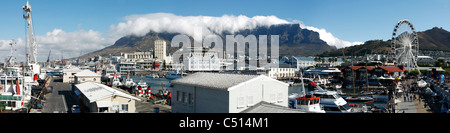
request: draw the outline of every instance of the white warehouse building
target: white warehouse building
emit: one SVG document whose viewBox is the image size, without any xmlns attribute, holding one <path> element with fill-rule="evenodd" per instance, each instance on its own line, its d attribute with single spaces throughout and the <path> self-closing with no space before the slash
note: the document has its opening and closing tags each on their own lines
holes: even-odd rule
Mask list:
<svg viewBox="0 0 450 133">
<path fill-rule="evenodd" d="M 239 74 L 217 73 L 209 73 L 199 72 L 172 81 L 173 87 L 172 109 L 172 113 L 239 113 L 261 102 L 265 102 L 271 104 L 283 107 L 288 107 L 288 84 L 268 77 L 264 75 L 247 75 Z"/>
</svg>

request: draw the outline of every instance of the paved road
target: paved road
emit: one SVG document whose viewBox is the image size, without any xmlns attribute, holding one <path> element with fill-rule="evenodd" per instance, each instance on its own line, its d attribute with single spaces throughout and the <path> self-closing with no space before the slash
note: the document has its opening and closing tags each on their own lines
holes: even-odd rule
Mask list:
<svg viewBox="0 0 450 133">
<path fill-rule="evenodd" d="M 71 109 L 72 105 L 77 104 L 78 104 L 78 102 L 75 94 L 73 93 L 71 84 L 65 83 L 60 82 L 60 79 L 56 78 L 54 78 L 54 80 L 50 82 L 49 86 L 53 86 L 53 92 L 45 95 L 46 101 L 43 106 L 42 112 L 45 113 L 71 113 Z"/>
</svg>

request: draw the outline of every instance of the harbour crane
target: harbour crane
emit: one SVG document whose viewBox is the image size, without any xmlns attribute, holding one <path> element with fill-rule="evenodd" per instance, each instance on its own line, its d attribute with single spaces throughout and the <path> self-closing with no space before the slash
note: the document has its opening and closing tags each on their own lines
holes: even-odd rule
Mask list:
<svg viewBox="0 0 450 133">
<path fill-rule="evenodd" d="M 28 0 L 26 4 L 21 8 L 25 11 L 24 12 L 23 18 L 26 20 L 28 29 L 28 35 L 29 41 L 28 43 L 30 48 L 28 52 L 29 52 L 28 56 L 27 57 L 27 63 L 34 75 L 35 74 L 40 74 L 40 66 L 37 61 L 37 43 L 35 42 L 35 38 L 34 36 L 32 20 L 31 13 L 32 10 L 30 5 L 29 4 Z"/>
</svg>

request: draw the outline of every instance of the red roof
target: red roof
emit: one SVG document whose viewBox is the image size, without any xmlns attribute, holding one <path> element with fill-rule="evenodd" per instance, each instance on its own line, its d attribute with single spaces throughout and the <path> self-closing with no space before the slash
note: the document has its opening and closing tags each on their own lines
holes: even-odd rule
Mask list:
<svg viewBox="0 0 450 133">
<path fill-rule="evenodd" d="M 405 71 L 404 68 L 404 66 L 403 69 L 400 68 L 402 68 L 400 65 L 399 67 L 393 66 L 377 66 L 380 68 L 386 71 L 391 72 L 401 72 Z M 368 67 L 364 66 L 349 66 L 347 67 L 354 69 L 352 70 L 357 70 L 363 68 L 368 68 L 366 69 L 370 71 L 375 69 L 377 67 L 375 66 L 366 66 Z M 342 70 L 346 68 L 344 68 L 339 69 Z"/>
<path fill-rule="evenodd" d="M 390 66 L 378 66 L 384 70 L 388 71 L 389 72 L 403 72 L 404 70 L 404 66 L 403 69 L 400 69 L 400 67 Z"/>
<path fill-rule="evenodd" d="M 375 69 L 375 66 L 366 66 L 368 67 L 364 66 L 348 66 L 354 70 L 357 70 L 363 68 L 367 68 L 367 70 L 370 70 L 368 71 Z M 341 68 L 341 70 L 345 69 L 346 68 Z"/>
</svg>

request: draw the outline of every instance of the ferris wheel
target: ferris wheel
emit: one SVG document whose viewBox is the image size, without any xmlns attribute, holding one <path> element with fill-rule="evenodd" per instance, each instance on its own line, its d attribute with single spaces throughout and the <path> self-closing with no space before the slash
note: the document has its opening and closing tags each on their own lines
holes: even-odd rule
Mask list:
<svg viewBox="0 0 450 133">
<path fill-rule="evenodd" d="M 417 57 L 419 52 L 419 44 L 417 34 L 412 24 L 407 20 L 401 20 L 396 24 L 392 37 L 392 43 L 391 45 L 394 62 L 398 65 L 402 65 L 404 66 L 406 70 L 414 70 L 418 68 L 418 66 L 416 60 Z"/>
</svg>

